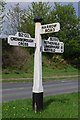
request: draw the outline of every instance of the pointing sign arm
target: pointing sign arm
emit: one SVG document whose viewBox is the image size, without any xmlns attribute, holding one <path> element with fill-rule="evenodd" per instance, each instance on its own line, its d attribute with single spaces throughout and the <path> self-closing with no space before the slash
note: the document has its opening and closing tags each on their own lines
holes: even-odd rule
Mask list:
<svg viewBox="0 0 80 120">
<path fill-rule="evenodd" d="M 60 23 L 53 23 L 51 24 L 42 25 L 41 28 L 41 34 L 51 33 L 56 32 L 58 32 L 60 29 Z"/>
<path fill-rule="evenodd" d="M 8 42 L 10 45 L 17 46 L 30 47 L 35 47 L 35 39 L 33 38 L 28 38 L 15 36 L 10 35 L 8 38 Z"/>
<path fill-rule="evenodd" d="M 48 40 L 43 40 L 42 51 L 44 52 L 57 53 L 63 53 L 64 51 L 64 43 L 59 41 L 59 39 L 55 37 L 49 37 Z"/>
</svg>

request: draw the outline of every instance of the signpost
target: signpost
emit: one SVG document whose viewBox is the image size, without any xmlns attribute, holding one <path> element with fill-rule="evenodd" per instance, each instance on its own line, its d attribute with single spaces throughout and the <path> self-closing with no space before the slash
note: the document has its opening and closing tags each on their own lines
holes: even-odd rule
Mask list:
<svg viewBox="0 0 80 120">
<path fill-rule="evenodd" d="M 42 45 L 41 43 L 42 43 L 40 32 L 41 24 L 42 19 L 38 17 L 39 18 L 35 18 L 34 20 L 35 24 L 35 39 L 36 45 L 34 57 L 34 77 L 33 88 L 32 93 L 33 91 L 33 109 L 35 112 L 40 110 L 43 109 L 43 93 L 42 78 L 42 53 L 41 49 Z"/>
<path fill-rule="evenodd" d="M 10 35 L 8 38 L 8 42 L 10 45 L 17 46 L 30 47 L 35 47 L 36 43 L 35 44 L 35 39 L 33 38 L 21 37 Z"/>
<path fill-rule="evenodd" d="M 63 53 L 64 51 L 64 43 L 59 41 L 59 39 L 55 37 L 49 37 L 48 40 L 43 40 L 42 52 L 43 51 L 44 52 L 57 53 Z"/>
<path fill-rule="evenodd" d="M 31 38 L 30 34 L 28 33 L 18 32 L 17 31 L 16 36 L 21 37 Z"/>
<path fill-rule="evenodd" d="M 56 32 L 58 32 L 60 29 L 60 24 L 58 23 L 51 23 L 53 24 L 49 24 L 43 25 L 41 27 L 41 34 L 51 33 Z"/>
<path fill-rule="evenodd" d="M 16 46 L 31 47 L 35 47 L 34 62 L 34 77 L 33 86 L 32 93 L 33 99 L 32 97 L 33 103 L 33 109 L 35 112 L 39 111 L 43 109 L 43 92 L 42 77 L 42 52 L 58 53 L 63 53 L 64 51 L 64 43 L 59 41 L 59 39 L 55 37 L 49 37 L 48 40 L 42 40 L 41 36 L 42 34 L 51 33 L 58 32 L 60 29 L 60 25 L 59 23 L 55 23 L 43 25 L 41 25 L 42 18 L 41 17 L 37 17 L 34 19 L 35 25 L 35 38 L 31 38 L 30 34 L 21 32 L 17 32 L 17 34 L 15 36 L 11 35 L 8 37 L 8 43 L 11 45 Z"/>
</svg>

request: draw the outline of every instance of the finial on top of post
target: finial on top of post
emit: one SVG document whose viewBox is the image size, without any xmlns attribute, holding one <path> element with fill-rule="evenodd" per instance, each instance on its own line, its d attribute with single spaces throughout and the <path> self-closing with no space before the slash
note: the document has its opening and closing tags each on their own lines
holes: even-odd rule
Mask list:
<svg viewBox="0 0 80 120">
<path fill-rule="evenodd" d="M 43 17 L 37 16 L 34 18 L 34 22 L 42 22 L 43 19 L 41 18 Z"/>
</svg>

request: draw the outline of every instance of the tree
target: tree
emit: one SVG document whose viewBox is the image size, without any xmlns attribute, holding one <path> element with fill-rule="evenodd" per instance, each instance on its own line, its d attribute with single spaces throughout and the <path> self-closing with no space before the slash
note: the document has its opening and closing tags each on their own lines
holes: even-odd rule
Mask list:
<svg viewBox="0 0 80 120">
<path fill-rule="evenodd" d="M 29 32 L 27 33 L 31 34 L 31 37 L 34 37 L 34 31 L 35 27 L 34 26 L 34 22 L 33 20 L 35 16 L 41 16 L 43 19 L 44 23 L 41 24 L 43 24 L 59 22 L 60 24 L 60 28 L 61 28 L 59 32 L 58 33 L 46 34 L 46 36 L 41 36 L 46 38 L 47 35 L 47 37 L 52 36 L 54 36 L 59 38 L 59 40 L 64 42 L 64 49 L 65 49 L 63 54 L 61 54 L 62 57 L 67 60 L 73 62 L 71 61 L 76 61 L 75 63 L 80 60 L 80 29 L 78 29 L 79 25 L 79 22 L 80 18 L 77 18 L 75 11 L 72 5 L 73 4 L 64 5 L 58 4 L 60 3 L 55 3 L 55 5 L 52 9 L 49 4 L 50 3 L 34 2 L 33 2 L 29 8 L 24 12 L 19 6 L 19 4 L 17 4 L 11 11 L 10 9 L 8 13 L 8 17 L 10 28 L 11 34 L 15 34 L 18 31 Z M 45 55 L 50 59 L 52 58 L 54 54 L 49 54 L 49 53 Z M 30 49 L 31 51 L 31 48 Z"/>
<path fill-rule="evenodd" d="M 1 0 L 3 1 L 0 1 L 0 35 L 2 33 L 3 29 L 4 18 L 5 16 L 4 12 L 5 8 L 5 3 L 6 5 L 5 1 Z"/>
<path fill-rule="evenodd" d="M 61 28 L 59 32 L 58 33 L 54 33 L 55 36 L 59 36 L 57 37 L 61 40 L 59 41 L 63 41 L 65 46 L 65 50 L 64 55 L 63 53 L 65 59 L 70 59 L 79 58 L 80 54 L 80 50 L 78 49 L 80 49 L 79 45 L 80 41 L 80 31 L 77 27 L 78 24 L 79 26 L 79 22 L 74 9 L 71 3 L 67 5 L 60 5 L 59 3 L 55 3 L 55 7 L 53 9 L 50 14 L 50 19 L 52 22 L 54 17 L 54 22 L 59 22 L 60 24 L 60 28 Z"/>
<path fill-rule="evenodd" d="M 51 9 L 49 8 L 51 8 L 49 4 L 50 3 L 40 2 L 34 2 L 31 4 L 32 5 L 28 7 L 26 14 L 27 15 L 23 17 L 23 20 L 21 28 L 23 30 L 21 31 L 28 32 L 30 33 L 33 38 L 34 36 L 34 32 L 35 34 L 34 29 L 34 18 L 37 16 L 41 16 L 43 19 L 44 23 L 47 23 L 48 19 L 48 16 Z"/>
<path fill-rule="evenodd" d="M 3 42 L 2 47 L 3 54 L 2 55 L 2 67 L 5 68 L 13 67 L 14 68 L 18 68 L 20 69 L 23 65 L 24 61 L 25 63 L 26 58 L 27 58 L 23 49 L 24 48 L 19 47 L 15 47 L 11 46 L 7 43 L 7 39 L 5 42 L 5 40 L 1 41 Z M 22 10 L 19 5 L 19 4 L 18 2 L 15 6 L 10 9 L 9 10 L 7 14 L 7 21 L 6 19 L 7 29 L 6 34 L 10 35 L 8 34 L 14 34 L 18 31 L 20 31 L 21 24 L 20 26 L 21 18 L 21 16 L 24 15 L 25 11 L 26 10 Z M 15 61 L 17 60 L 18 62 Z"/>
<path fill-rule="evenodd" d="M 53 6 L 52 10 L 49 4 L 49 3 L 36 2 L 35 4 L 34 1 L 28 9 L 26 15 L 26 17 L 23 17 L 22 27 L 21 25 L 22 30 L 30 33 L 33 38 L 34 36 L 34 25 L 33 20 L 35 16 L 42 16 L 43 19 L 45 24 L 47 23 L 51 23 L 58 22 L 60 23 L 60 28 L 61 28 L 59 32 L 57 33 L 46 35 L 45 38 L 50 36 L 54 36 L 59 38 L 60 40 L 60 41 L 64 42 L 65 48 L 65 52 L 62 54 L 65 59 L 72 59 L 79 58 L 80 54 L 80 49 L 79 51 L 80 46 L 79 48 L 80 38 L 79 34 L 80 30 L 77 27 L 78 24 L 79 26 L 79 21 L 76 15 L 76 13 L 74 9 L 74 8 L 71 3 L 67 5 L 62 5 L 59 3 L 54 3 L 54 8 Z M 54 55 L 47 54 L 47 56 L 53 57 L 52 56 Z"/>
<path fill-rule="evenodd" d="M 77 27 L 76 27 L 78 23 L 78 20 L 74 9 L 72 5 L 73 4 L 63 5 L 58 4 L 60 3 L 55 3 L 55 7 L 53 9 L 50 14 L 50 18 L 53 22 L 53 17 L 55 22 L 59 22 L 60 24 L 60 29 L 61 27 L 60 31 L 62 35 L 61 36 L 63 35 L 64 37 L 65 38 L 67 39 L 64 39 L 63 40 L 65 43 L 68 38 L 71 39 L 76 35 L 74 33 L 76 32 L 77 35 Z"/>
<path fill-rule="evenodd" d="M 25 10 L 22 10 L 20 7 L 19 3 L 17 3 L 14 7 L 13 6 L 11 10 L 10 8 L 8 14 L 7 12 L 8 26 L 8 31 L 6 31 L 8 35 L 9 34 L 14 34 L 18 31 L 20 31 L 21 25 L 20 23 L 22 19 L 20 18 L 25 14 Z"/>
</svg>

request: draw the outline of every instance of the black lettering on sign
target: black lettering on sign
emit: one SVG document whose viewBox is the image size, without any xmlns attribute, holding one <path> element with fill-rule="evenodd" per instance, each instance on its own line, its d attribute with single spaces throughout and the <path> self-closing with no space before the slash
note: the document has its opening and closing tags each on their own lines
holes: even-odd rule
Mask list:
<svg viewBox="0 0 80 120">
<path fill-rule="evenodd" d="M 22 42 L 18 42 L 18 45 L 22 44 L 20 43 Z"/>
<path fill-rule="evenodd" d="M 42 29 L 54 28 L 58 25 L 56 24 L 49 24 L 48 25 L 44 25 L 43 24 Z"/>
<path fill-rule="evenodd" d="M 46 26 L 42 26 L 42 29 L 46 29 Z"/>
<path fill-rule="evenodd" d="M 55 28 L 53 28 L 53 31 L 55 31 Z"/>
<path fill-rule="evenodd" d="M 23 42 L 21 42 L 21 46 L 23 46 Z"/>
<path fill-rule="evenodd" d="M 58 38 L 54 37 L 50 37 L 50 41 L 54 41 L 58 42 L 60 40 Z"/>
<path fill-rule="evenodd" d="M 44 47 L 44 51 L 47 52 L 55 52 L 55 49 L 54 48 L 50 48 Z"/>
<path fill-rule="evenodd" d="M 10 38 L 12 42 L 14 39 L 13 37 Z"/>
<path fill-rule="evenodd" d="M 45 32 L 54 32 L 55 30 L 55 28 L 47 28 L 46 27 Z"/>
<path fill-rule="evenodd" d="M 29 38 L 31 36 L 27 33 L 19 32 L 18 35 L 20 37 L 25 37 Z"/>
<path fill-rule="evenodd" d="M 52 32 L 54 30 L 51 28 L 47 28 L 49 29 L 45 29 L 45 32 Z"/>
<path fill-rule="evenodd" d="M 49 46 L 54 47 L 52 46 L 57 46 L 58 49 L 60 46 L 59 42 L 53 41 L 55 42 L 51 41 L 44 41 L 44 46 Z"/>
<path fill-rule="evenodd" d="M 45 45 L 46 48 L 52 48 L 59 49 L 60 46 L 57 46 Z"/>
<path fill-rule="evenodd" d="M 23 38 L 19 37 L 20 38 L 15 37 L 11 37 L 10 40 L 13 41 L 18 41 L 25 42 L 29 42 L 31 43 L 35 40 L 27 38 Z"/>
<path fill-rule="evenodd" d="M 18 42 L 18 45 L 21 46 L 28 46 L 28 43 L 24 42 Z"/>
<path fill-rule="evenodd" d="M 53 39 L 54 38 L 50 37 L 50 41 L 53 41 Z"/>
<path fill-rule="evenodd" d="M 58 47 L 60 45 L 59 41 L 58 43 Z"/>
<path fill-rule="evenodd" d="M 19 37 L 23 37 L 23 33 L 21 32 L 19 32 Z"/>
<path fill-rule="evenodd" d="M 18 45 L 21 46 L 23 45 L 23 42 L 18 42 Z"/>
<path fill-rule="evenodd" d="M 25 43 L 25 46 L 28 46 L 28 43 Z"/>
<path fill-rule="evenodd" d="M 23 39 L 21 38 L 16 40 L 23 41 Z"/>
<path fill-rule="evenodd" d="M 52 28 L 52 25 L 49 25 L 48 28 Z"/>
<path fill-rule="evenodd" d="M 49 27 L 47 24 L 47 29 Z"/>
<path fill-rule="evenodd" d="M 63 49 L 63 46 L 61 46 L 61 49 Z"/>
</svg>

